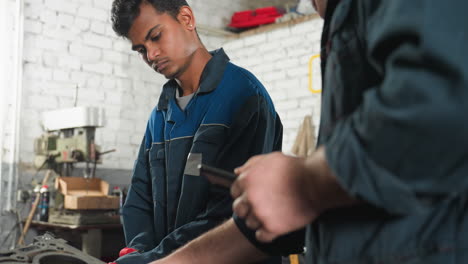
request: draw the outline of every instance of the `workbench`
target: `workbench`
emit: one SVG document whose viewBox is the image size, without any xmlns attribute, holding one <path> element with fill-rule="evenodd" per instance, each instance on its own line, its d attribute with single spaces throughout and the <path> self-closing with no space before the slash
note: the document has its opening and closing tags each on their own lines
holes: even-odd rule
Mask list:
<svg viewBox="0 0 468 264">
<path fill-rule="evenodd" d="M 62 238 L 70 242 L 70 244 L 80 249 L 85 253 L 100 259 L 103 257 L 110 258 L 116 258 L 120 249 L 126 246 L 125 245 L 122 224 L 105 224 L 83 225 L 74 225 L 60 224 L 37 221 L 32 221 L 31 227 L 39 232 L 42 231 L 53 233 L 56 237 Z M 113 237 L 111 239 L 104 239 L 104 235 Z M 112 253 L 102 254 L 107 251 Z M 108 250 L 103 249 L 107 245 Z M 76 234 L 80 235 L 78 240 Z"/>
</svg>

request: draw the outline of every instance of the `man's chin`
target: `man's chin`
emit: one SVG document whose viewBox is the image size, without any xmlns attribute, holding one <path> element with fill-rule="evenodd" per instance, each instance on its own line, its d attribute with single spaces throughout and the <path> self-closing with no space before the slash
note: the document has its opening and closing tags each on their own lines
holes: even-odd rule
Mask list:
<svg viewBox="0 0 468 264">
<path fill-rule="evenodd" d="M 171 80 L 177 78 L 177 75 L 173 74 L 162 74 L 166 79 Z"/>
<path fill-rule="evenodd" d="M 175 78 L 179 77 L 180 73 L 178 72 L 169 72 L 163 71 L 161 74 L 167 79 L 171 80 L 172 79 L 177 79 Z"/>
<path fill-rule="evenodd" d="M 177 79 L 184 71 L 181 70 L 176 68 L 171 68 L 167 67 L 169 68 L 164 68 L 161 72 L 157 71 L 156 72 L 162 75 L 167 79 L 171 80 L 172 79 Z"/>
<path fill-rule="evenodd" d="M 155 71 L 155 72 L 163 76 L 167 79 L 174 79 L 176 77 L 175 74 L 168 71 L 164 71 L 160 72 L 156 70 Z"/>
</svg>

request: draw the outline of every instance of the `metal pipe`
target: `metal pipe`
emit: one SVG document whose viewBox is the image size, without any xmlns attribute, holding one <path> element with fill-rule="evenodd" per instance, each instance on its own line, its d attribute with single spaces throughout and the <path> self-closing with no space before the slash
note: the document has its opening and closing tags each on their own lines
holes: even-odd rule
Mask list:
<svg viewBox="0 0 468 264">
<path fill-rule="evenodd" d="M 12 199 L 17 188 L 19 175 L 19 150 L 20 142 L 22 97 L 23 87 L 23 45 L 24 23 L 24 0 L 15 0 L 15 36 L 14 41 L 13 73 L 13 81 L 14 97 L 12 101 L 14 104 L 13 111 L 14 113 L 13 126 L 11 134 L 10 151 L 10 160 L 7 195 L 7 200 L 6 211 L 13 212 L 13 208 L 16 208 L 16 199 Z M 15 231 L 11 247 L 14 248 L 17 237 L 17 233 Z"/>
<path fill-rule="evenodd" d="M 7 76 L 7 59 L 6 50 L 8 50 L 6 43 L 4 41 L 0 41 L 0 101 L 1 99 L 0 106 L 0 164 L 0 193 L 3 192 L 3 144 L 5 133 L 4 129 L 6 120 L 7 108 L 6 96 Z M 0 35 L 7 36 L 7 1 L 0 1 Z M 3 205 L 0 203 L 0 212 L 3 208 Z"/>
<path fill-rule="evenodd" d="M 14 51 L 14 72 L 13 83 L 15 92 L 14 95 L 13 102 L 15 102 L 14 109 L 14 115 L 12 137 L 10 144 L 10 167 L 8 179 L 7 200 L 7 205 L 6 210 L 11 211 L 15 206 L 16 200 L 12 198 L 18 182 L 19 155 L 21 119 L 22 95 L 23 86 L 22 85 L 23 69 L 22 67 L 23 57 L 24 9 L 24 0 L 15 0 L 15 43 L 16 43 Z"/>
</svg>

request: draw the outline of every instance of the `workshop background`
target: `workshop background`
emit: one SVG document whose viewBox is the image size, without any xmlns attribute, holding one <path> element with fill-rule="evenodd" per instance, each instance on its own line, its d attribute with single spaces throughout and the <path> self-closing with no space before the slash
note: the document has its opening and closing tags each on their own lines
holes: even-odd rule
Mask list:
<svg viewBox="0 0 468 264">
<path fill-rule="evenodd" d="M 30 183 L 36 170 L 32 165 L 34 158 L 34 140 L 44 133 L 41 123 L 41 115 L 44 111 L 81 106 L 97 107 L 104 110 L 105 118 L 104 126 L 96 129 L 96 142 L 103 150 L 116 149 L 116 152 L 105 155 L 96 172 L 97 177 L 109 182 L 111 186 L 128 187 L 133 164 L 150 113 L 157 103 L 162 85 L 167 81 L 147 66 L 135 52 L 131 51 L 129 42 L 115 36 L 110 23 L 111 0 L 0 0 L 0 34 L 2 38 L 0 45 L 0 126 L 0 250 L 6 250 L 13 246 L 20 233 L 17 212 L 21 213 L 20 218 L 26 218 L 31 202 L 23 203 L 17 199 L 19 190 L 30 188 Z M 243 67 L 254 73 L 263 83 L 269 92 L 282 119 L 284 127 L 284 138 L 283 151 L 290 152 L 304 117 L 311 114 L 315 129 L 319 121 L 320 107 L 320 75 L 318 55 L 322 21 L 316 14 L 302 15 L 289 20 L 238 33 L 233 33 L 225 29 L 234 12 L 270 6 L 293 8 L 298 4 L 297 0 L 283 1 L 261 0 L 188 0 L 197 17 L 197 26 L 200 37 L 209 50 L 223 47 L 233 63 Z M 30 242 L 34 232 L 25 239 Z M 37 177 L 43 177 L 43 171 Z"/>
</svg>

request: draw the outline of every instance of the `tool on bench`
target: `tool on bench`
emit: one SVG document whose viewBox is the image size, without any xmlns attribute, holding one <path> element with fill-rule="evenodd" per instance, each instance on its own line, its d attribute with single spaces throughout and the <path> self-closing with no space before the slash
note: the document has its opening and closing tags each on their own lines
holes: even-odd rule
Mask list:
<svg viewBox="0 0 468 264">
<path fill-rule="evenodd" d="M 233 182 L 236 180 L 237 176 L 236 174 L 217 168 L 209 166 L 205 164 L 200 164 L 199 163 L 198 168 L 200 171 L 200 175 L 206 177 L 211 183 L 219 185 L 228 188 L 230 188 Z"/>
<path fill-rule="evenodd" d="M 207 165 L 202 162 L 202 153 L 190 153 L 187 159 L 185 170 L 183 174 L 197 176 L 201 176 L 205 177 L 213 184 L 219 185 L 227 188 L 231 188 L 230 187 L 237 177 L 234 173 Z"/>
</svg>

